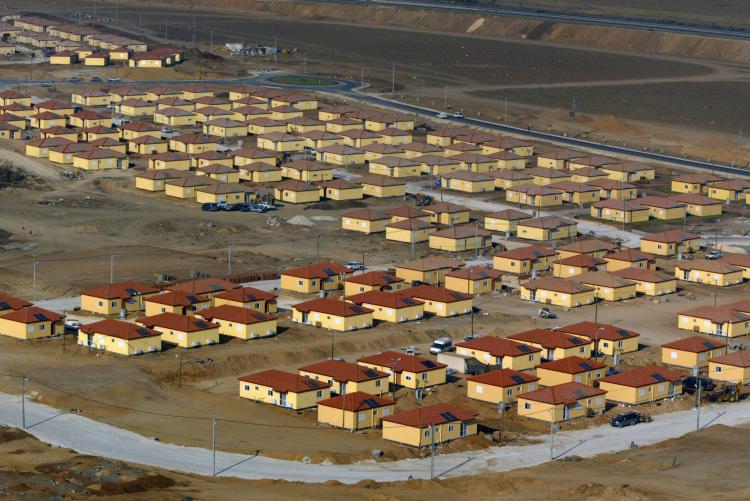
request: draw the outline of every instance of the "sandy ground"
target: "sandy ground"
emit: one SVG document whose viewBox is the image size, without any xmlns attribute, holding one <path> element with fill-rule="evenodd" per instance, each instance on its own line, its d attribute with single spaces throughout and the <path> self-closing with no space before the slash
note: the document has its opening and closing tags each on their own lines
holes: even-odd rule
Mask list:
<svg viewBox="0 0 750 501">
<path fill-rule="evenodd" d="M 333 481 L 316 487 L 313 493 L 307 485 L 278 481 L 246 481 L 228 478 L 215 479 L 166 471 L 81 455 L 69 449 L 53 448 L 15 429 L 0 429 L 0 494 L 38 498 L 58 495 L 81 499 L 105 494 L 110 499 L 134 499 L 173 500 L 190 498 L 199 500 L 290 499 L 307 499 L 428 500 L 438 496 L 442 499 L 493 499 L 509 497 L 534 500 L 545 500 L 557 497 L 573 497 L 586 500 L 704 499 L 708 484 L 714 499 L 742 499 L 750 496 L 744 474 L 747 462 L 745 452 L 750 445 L 750 427 L 731 428 L 718 425 L 655 445 L 615 454 L 606 454 L 587 459 L 575 458 L 505 473 L 443 480 L 388 483 L 361 482 L 354 485 L 341 485 Z"/>
</svg>

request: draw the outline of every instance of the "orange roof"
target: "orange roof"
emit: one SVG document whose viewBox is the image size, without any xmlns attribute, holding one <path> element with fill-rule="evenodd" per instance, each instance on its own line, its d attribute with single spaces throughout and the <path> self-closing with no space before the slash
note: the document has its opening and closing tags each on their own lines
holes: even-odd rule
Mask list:
<svg viewBox="0 0 750 501">
<path fill-rule="evenodd" d="M 696 270 L 722 274 L 742 272 L 742 268 L 716 260 L 698 259 L 693 261 L 681 262 L 675 266 L 683 270 Z"/>
<path fill-rule="evenodd" d="M 485 218 L 499 219 L 502 220 L 514 221 L 526 219 L 530 219 L 534 217 L 533 215 L 520 211 L 513 209 L 507 209 L 502 211 L 486 214 Z"/>
<path fill-rule="evenodd" d="M 590 239 L 586 240 L 582 240 L 558 247 L 557 250 L 560 251 L 573 252 L 581 254 L 586 254 L 603 251 L 611 251 L 616 249 L 617 245 L 610 242 L 597 239 Z"/>
<path fill-rule="evenodd" d="M 527 373 L 505 368 L 487 372 L 479 375 L 468 377 L 467 380 L 478 383 L 505 388 L 538 381 L 540 378 Z"/>
<path fill-rule="evenodd" d="M 699 353 L 719 348 L 726 347 L 726 342 L 718 339 L 714 339 L 703 336 L 692 336 L 661 345 L 664 348 L 695 353 Z"/>
<path fill-rule="evenodd" d="M 700 235 L 683 230 L 677 229 L 675 230 L 670 230 L 648 235 L 641 236 L 641 240 L 665 243 L 680 243 L 689 240 L 701 239 Z"/>
<path fill-rule="evenodd" d="M 712 358 L 710 361 L 714 363 L 728 365 L 738 367 L 750 367 L 750 351 L 743 350 L 741 351 L 737 351 L 718 357 Z"/>
<path fill-rule="evenodd" d="M 542 369 L 569 374 L 576 374 L 589 371 L 606 368 L 606 365 L 598 361 L 586 358 L 575 356 L 567 357 L 557 360 L 546 362 L 539 365 L 536 369 Z"/>
<path fill-rule="evenodd" d="M 606 261 L 588 254 L 576 254 L 566 258 L 560 259 L 556 263 L 563 266 L 569 266 L 585 268 L 592 268 L 596 266 L 606 264 Z"/>
<path fill-rule="evenodd" d="M 215 319 L 228 321 L 241 324 L 247 325 L 269 321 L 278 319 L 278 316 L 266 314 L 249 308 L 228 305 L 221 305 L 197 312 L 198 315 L 207 320 L 212 321 Z"/>
<path fill-rule="evenodd" d="M 160 292 L 156 287 L 137 282 L 127 281 L 125 282 L 119 282 L 100 286 L 82 291 L 81 295 L 89 296 L 104 299 L 127 299 L 135 296 Z"/>
<path fill-rule="evenodd" d="M 499 271 L 489 268 L 484 268 L 477 266 L 473 266 L 467 267 L 445 273 L 445 277 L 450 277 L 476 281 L 474 280 L 497 279 L 502 277 L 503 273 Z"/>
<path fill-rule="evenodd" d="M 544 257 L 551 257 L 557 255 L 555 251 L 546 247 L 530 245 L 510 250 L 500 252 L 494 255 L 497 257 L 515 260 L 532 260 Z"/>
<path fill-rule="evenodd" d="M 213 278 L 204 278 L 202 279 L 196 279 L 183 282 L 170 286 L 167 290 L 176 291 L 182 291 L 194 294 L 204 294 L 222 292 L 228 290 L 236 289 L 242 286 L 226 280 Z"/>
<path fill-rule="evenodd" d="M 369 381 L 388 377 L 387 373 L 373 369 L 368 368 L 357 364 L 334 359 L 330 359 L 300 367 L 299 371 L 323 375 L 331 378 L 336 381 L 343 382 L 350 382 L 348 381 L 360 382 Z"/>
<path fill-rule="evenodd" d="M 640 251 L 640 249 L 632 248 L 624 248 L 620 250 L 606 255 L 603 258 L 628 262 L 647 261 L 652 261 L 656 258 L 653 255 Z"/>
<path fill-rule="evenodd" d="M 306 279 L 326 279 L 332 276 L 341 275 L 353 272 L 350 269 L 336 263 L 328 261 L 285 270 L 281 274 L 283 275 Z"/>
<path fill-rule="evenodd" d="M 309 312 L 313 311 L 330 315 L 344 317 L 348 317 L 372 313 L 373 310 L 347 302 L 342 300 L 338 300 L 325 297 L 327 298 L 319 298 L 297 304 L 292 307 L 296 310 L 303 312 Z"/>
<path fill-rule="evenodd" d="M 458 269 L 465 264 L 461 261 L 445 257 L 435 256 L 433 257 L 427 257 L 404 263 L 397 265 L 397 268 L 400 268 L 417 271 L 433 271 L 443 269 Z"/>
<path fill-rule="evenodd" d="M 522 284 L 523 287 L 529 290 L 536 290 L 540 289 L 571 294 L 575 294 L 594 291 L 593 288 L 570 279 L 551 277 L 546 277 L 538 279 L 531 280 Z"/>
<path fill-rule="evenodd" d="M 371 286 L 379 286 L 381 287 L 395 283 L 404 282 L 404 279 L 389 274 L 381 271 L 373 271 L 350 277 L 346 279 L 346 283 L 352 283 Z"/>
<path fill-rule="evenodd" d="M 525 399 L 555 405 L 568 405 L 573 404 L 582 399 L 606 394 L 606 391 L 579 383 L 575 382 L 569 382 L 563 384 L 557 385 L 518 395 L 518 399 Z"/>
<path fill-rule="evenodd" d="M 589 345 L 592 342 L 581 338 L 558 331 L 554 331 L 546 329 L 536 328 L 509 336 L 508 339 L 517 341 L 530 343 L 539 345 L 546 349 L 562 348 L 564 349 Z"/>
<path fill-rule="evenodd" d="M 150 297 L 145 301 L 147 302 L 171 306 L 181 306 L 186 307 L 197 303 L 208 302 L 209 298 L 203 296 L 190 294 L 184 291 L 167 291 Z"/>
<path fill-rule="evenodd" d="M 483 336 L 459 343 L 455 346 L 464 348 L 486 352 L 495 357 L 503 357 L 507 356 L 511 357 L 522 356 L 526 356 L 532 353 L 540 352 L 541 348 L 531 346 L 507 339 L 493 336 Z"/>
<path fill-rule="evenodd" d="M 725 307 L 716 307 L 708 305 L 703 305 L 677 313 L 681 315 L 710 320 L 712 322 L 717 324 L 732 323 L 740 323 L 750 321 L 750 315 L 744 313 L 733 308 L 729 304 Z"/>
<path fill-rule="evenodd" d="M 126 340 L 130 340 L 160 336 L 159 332 L 133 323 L 110 319 L 107 319 L 81 326 L 80 330 L 85 333 L 90 334 L 100 334 Z"/>
<path fill-rule="evenodd" d="M 319 390 L 330 387 L 330 384 L 308 378 L 295 374 L 273 369 L 243 376 L 238 379 L 241 381 L 268 387 L 280 393 L 300 393 Z"/>
<path fill-rule="evenodd" d="M 605 382 L 625 386 L 637 388 L 667 381 L 672 382 L 680 381 L 684 377 L 680 373 L 659 367 L 655 366 L 646 366 L 629 370 L 600 379 L 600 382 Z"/>
<path fill-rule="evenodd" d="M 660 272 L 652 269 L 631 267 L 611 272 L 612 274 L 625 279 L 636 281 L 651 282 L 655 283 L 660 282 L 666 282 L 676 280 L 675 276 Z"/>
<path fill-rule="evenodd" d="M 443 287 L 440 287 L 428 285 L 420 285 L 399 292 L 399 293 L 413 298 L 444 303 L 449 303 L 473 299 L 472 295 L 450 290 Z"/>
<path fill-rule="evenodd" d="M 358 392 L 348 393 L 344 395 L 340 395 L 324 400 L 318 401 L 318 406 L 330 407 L 336 409 L 343 409 L 349 412 L 353 412 L 382 407 L 395 404 L 393 400 L 363 392 L 357 391 Z"/>
<path fill-rule="evenodd" d="M 363 357 L 357 360 L 357 363 L 375 365 L 385 367 L 397 373 L 405 371 L 416 373 L 426 372 L 446 368 L 446 364 L 441 363 L 417 356 L 404 354 L 404 353 L 393 351 L 385 351 L 376 354 Z"/>
<path fill-rule="evenodd" d="M 278 296 L 270 292 L 265 291 L 255 288 L 246 286 L 229 290 L 216 295 L 216 298 L 239 302 L 266 301 L 271 301 L 277 298 Z"/>
<path fill-rule="evenodd" d="M 469 421 L 477 417 L 478 413 L 470 411 L 448 404 L 439 403 L 431 406 L 421 407 L 407 411 L 398 412 L 391 416 L 383 417 L 381 421 L 387 421 L 410 427 L 426 428 L 430 426 L 459 421 Z"/>
<path fill-rule="evenodd" d="M 9 295 L 0 293 L 0 310 L 5 310 L 9 309 L 16 310 L 27 307 L 32 306 L 32 303 Z"/>
<path fill-rule="evenodd" d="M 8 313 L 1 316 L 0 318 L 26 324 L 30 324 L 48 321 L 55 322 L 62 320 L 64 316 L 55 312 L 37 307 L 32 305 Z"/>
<path fill-rule="evenodd" d="M 400 292 L 389 292 L 374 290 L 358 294 L 345 297 L 346 301 L 361 305 L 365 303 L 395 309 L 406 308 L 423 304 L 422 300 L 416 300 L 404 295 Z"/>
<path fill-rule="evenodd" d="M 219 327 L 218 325 L 196 317 L 167 312 L 151 316 L 143 317 L 137 322 L 150 328 L 160 327 L 182 332 L 196 332 Z"/>
<path fill-rule="evenodd" d="M 590 340 L 599 339 L 615 341 L 639 336 L 639 333 L 610 325 L 588 321 L 584 321 L 565 326 L 558 329 L 561 332 L 580 336 Z"/>
</svg>

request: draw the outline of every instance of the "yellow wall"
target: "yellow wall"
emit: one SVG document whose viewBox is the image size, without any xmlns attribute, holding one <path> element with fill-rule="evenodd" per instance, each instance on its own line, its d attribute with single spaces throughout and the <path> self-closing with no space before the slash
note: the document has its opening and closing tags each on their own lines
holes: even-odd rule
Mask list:
<svg viewBox="0 0 750 501">
<path fill-rule="evenodd" d="M 366 195 L 378 198 L 399 197 L 405 196 L 406 192 L 406 185 L 382 186 L 363 184 L 363 193 Z"/>
<path fill-rule="evenodd" d="M 308 317 L 308 323 L 316 327 L 339 331 L 349 331 L 371 327 L 373 324 L 373 314 L 368 312 L 363 314 L 344 317 L 319 312 L 311 311 Z M 303 313 L 293 308 L 293 313 L 292 317 L 295 322 L 303 323 Z"/>
<path fill-rule="evenodd" d="M 733 382 L 731 383 L 746 384 L 750 379 L 750 367 L 738 367 L 722 363 L 711 361 L 709 363 L 708 377 L 716 381 Z"/>
<path fill-rule="evenodd" d="M 528 226 L 523 222 L 519 222 L 516 228 L 516 233 L 519 238 L 536 241 L 544 241 L 556 239 L 564 239 L 568 238 L 573 234 L 577 232 L 577 225 L 565 225 L 555 229 L 537 228 L 539 227 Z"/>
<path fill-rule="evenodd" d="M 630 279 L 636 283 L 636 291 L 648 296 L 657 296 L 676 292 L 677 288 L 677 279 L 653 283 L 644 281 L 634 280 Z"/>
<path fill-rule="evenodd" d="M 446 367 L 439 368 L 418 373 L 407 371 L 392 373 L 391 367 L 366 363 L 359 361 L 358 364 L 363 366 L 381 371 L 390 374 L 390 383 L 412 389 L 429 387 L 444 384 L 446 383 Z"/>
<path fill-rule="evenodd" d="M 665 381 L 661 383 L 657 383 L 638 388 L 620 385 L 608 382 L 600 382 L 600 389 L 607 391 L 607 400 L 617 402 L 634 405 L 642 404 L 668 398 L 674 395 L 678 395 L 682 393 L 682 383 L 678 382 L 674 384 Z"/>
<path fill-rule="evenodd" d="M 540 366 L 536 368 L 536 376 L 540 378 L 539 383 L 542 386 L 553 386 L 570 382 L 575 382 L 588 385 L 593 386 L 594 382 L 605 376 L 607 372 L 606 368 L 597 369 L 574 374 L 570 374 L 562 372 L 546 369 Z"/>
<path fill-rule="evenodd" d="M 575 307 L 594 303 L 595 290 L 573 294 L 561 293 L 554 291 L 549 291 L 538 289 L 534 301 L 558 306 L 571 307 Z M 521 284 L 520 291 L 522 299 L 528 300 L 532 300 L 531 291 Z"/>
<path fill-rule="evenodd" d="M 388 381 L 390 376 L 384 376 L 380 378 L 357 382 L 352 380 L 346 381 L 335 379 L 326 375 L 309 371 L 299 370 L 299 375 L 320 381 L 328 383 L 332 385 L 332 391 L 341 394 L 343 388 L 343 393 L 364 392 L 373 395 L 381 395 L 389 391 Z"/>
<path fill-rule="evenodd" d="M 319 292 L 321 290 L 336 290 L 340 288 L 343 280 L 340 275 L 334 275 L 326 279 L 322 280 L 318 278 L 308 279 L 282 274 L 280 280 L 280 288 L 283 290 L 310 294 Z"/>
<path fill-rule="evenodd" d="M 368 303 L 362 303 L 362 306 L 373 310 L 373 318 L 377 320 L 396 323 L 422 319 L 424 315 L 424 308 L 422 304 L 406 307 L 399 308 L 397 309 L 379 306 Z"/>
<path fill-rule="evenodd" d="M 700 239 L 686 241 L 680 244 L 672 243 L 664 243 L 648 241 L 641 239 L 640 246 L 641 251 L 652 254 L 664 256 L 676 255 L 678 252 L 687 253 L 695 252 L 700 250 Z"/>
<path fill-rule="evenodd" d="M 723 273 L 716 273 L 694 269 L 689 271 L 681 269 L 679 265 L 675 265 L 675 277 L 681 280 L 691 282 L 723 287 L 738 284 L 743 282 L 743 271 L 739 270 L 735 272 Z"/>
<path fill-rule="evenodd" d="M 183 348 L 191 348 L 195 346 L 203 346 L 211 344 L 216 344 L 220 341 L 219 328 L 213 328 L 187 333 L 169 329 L 154 325 L 153 329 L 161 333 L 161 338 L 162 342 L 173 344 Z"/>
<path fill-rule="evenodd" d="M 421 447 L 430 445 L 433 441 L 432 435 L 429 427 L 421 430 L 416 427 L 410 427 L 386 421 L 382 421 L 382 435 L 384 440 L 396 442 L 416 447 Z M 460 434 L 461 425 L 459 421 L 448 423 L 433 426 L 435 435 L 434 443 L 444 443 L 461 437 Z M 477 435 L 477 422 L 470 421 L 468 425 L 466 436 Z"/>
<path fill-rule="evenodd" d="M 550 207 L 563 205 L 562 194 L 538 195 L 528 195 L 525 193 L 521 193 L 510 189 L 506 191 L 506 201 L 513 203 L 519 203 L 536 207 Z"/>
<path fill-rule="evenodd" d="M 600 299 L 608 301 L 619 301 L 632 298 L 636 296 L 636 285 L 634 284 L 626 286 L 614 288 L 601 286 L 584 282 L 584 284 L 594 288 L 596 291 L 596 296 Z"/>
<path fill-rule="evenodd" d="M 456 350 L 457 354 L 472 357 L 484 364 L 491 365 L 501 365 L 501 368 L 510 369 L 518 371 L 530 371 L 540 363 L 541 352 L 534 352 L 513 357 L 508 356 L 502 357 L 494 357 L 488 352 L 482 350 L 469 348 L 460 346 L 456 346 Z"/>
<path fill-rule="evenodd" d="M 459 252 L 468 250 L 472 250 L 477 248 L 481 249 L 486 247 L 485 242 L 485 237 L 481 235 L 477 237 L 472 236 L 467 238 L 459 238 L 457 239 L 444 237 L 433 235 L 429 235 L 429 248 L 451 252 Z"/>
<path fill-rule="evenodd" d="M 441 183 L 443 188 L 470 193 L 481 193 L 495 190 L 494 180 L 491 179 L 486 181 L 469 181 L 458 179 L 441 178 Z"/>
<path fill-rule="evenodd" d="M 281 394 L 270 387 L 246 382 L 244 381 L 239 381 L 239 387 L 240 397 L 275 405 L 281 405 Z M 318 401 L 330 398 L 330 388 L 320 388 L 322 389 L 308 391 L 299 393 L 291 392 L 285 394 L 286 398 L 286 407 L 290 408 L 294 410 L 304 409 L 316 406 Z"/>
<path fill-rule="evenodd" d="M 286 190 L 280 190 L 279 188 L 275 188 L 275 197 L 283 201 L 291 203 L 307 203 L 319 201 L 320 197 L 319 191 L 309 191 L 297 192 Z"/>
<path fill-rule="evenodd" d="M 750 334 L 750 322 L 742 322 L 718 324 L 708 319 L 699 318 L 688 315 L 678 314 L 677 328 L 704 334 L 719 335 L 727 336 L 731 338 Z"/>
<path fill-rule="evenodd" d="M 707 366 L 710 359 L 718 357 L 726 354 L 726 348 L 719 348 L 700 353 L 695 353 L 663 347 L 661 348 L 662 362 L 663 364 L 692 369 L 695 365 L 702 368 Z"/>
<path fill-rule="evenodd" d="M 501 387 L 473 381 L 467 379 L 467 394 L 468 398 L 496 404 L 503 402 L 507 404 L 515 402 L 518 395 L 536 390 L 538 386 L 537 382 L 524 383 L 520 385 L 508 387 Z"/>
<path fill-rule="evenodd" d="M 429 240 L 431 233 L 437 231 L 437 228 L 428 228 L 412 230 L 397 228 L 387 227 L 386 228 L 386 239 L 389 240 L 407 243 L 416 242 L 425 242 Z"/>
<path fill-rule="evenodd" d="M 382 417 L 388 416 L 394 413 L 395 405 L 388 405 L 372 409 L 362 410 L 354 412 L 348 411 L 343 411 L 338 408 L 320 405 L 318 408 L 318 422 L 336 427 L 342 427 L 349 430 L 356 430 L 376 427 L 380 426 Z"/>
<path fill-rule="evenodd" d="M 471 280 L 464 278 L 449 276 L 445 276 L 445 287 L 451 290 L 474 295 L 488 293 L 502 288 L 502 284 L 499 278 L 497 280 L 490 278 L 479 279 Z"/>
<path fill-rule="evenodd" d="M 45 321 L 32 324 L 27 324 L 0 318 L 0 334 L 18 339 L 28 340 L 51 336 L 55 334 L 62 333 L 64 328 L 62 321 L 56 322 Z"/>
<path fill-rule="evenodd" d="M 470 313 L 473 305 L 473 299 L 469 299 L 447 303 L 423 299 L 425 312 L 431 313 L 440 317 L 447 317 Z"/>
<path fill-rule="evenodd" d="M 226 320 L 215 318 L 211 321 L 219 325 L 219 333 L 222 335 L 233 337 L 245 340 L 276 335 L 277 329 L 277 320 L 271 320 L 249 324 L 236 323 Z"/>
<path fill-rule="evenodd" d="M 360 232 L 368 234 L 382 232 L 386 232 L 386 224 L 390 224 L 388 219 L 371 221 L 363 220 L 342 216 L 341 223 L 342 229 Z"/>
<path fill-rule="evenodd" d="M 161 340 L 160 336 L 152 336 L 144 338 L 127 340 L 96 333 L 92 336 L 92 344 L 89 346 L 88 335 L 84 332 L 78 331 L 78 344 L 80 345 L 98 349 L 117 354 L 127 356 L 157 351 L 161 351 Z"/>
<path fill-rule="evenodd" d="M 534 261 L 530 260 L 523 260 L 509 259 L 505 257 L 497 256 L 493 256 L 493 269 L 501 271 L 519 274 L 531 273 L 532 269 L 537 270 L 545 270 L 551 268 L 556 257 L 555 256 L 541 257 Z"/>
<path fill-rule="evenodd" d="M 517 407 L 519 416 L 549 422 L 563 422 L 565 419 L 564 410 L 565 406 L 561 404 L 556 406 L 551 404 L 527 400 L 523 398 L 519 398 Z M 581 399 L 577 402 L 581 407 L 568 406 L 569 412 L 567 420 L 575 419 L 586 416 L 589 409 L 595 412 L 605 410 L 605 395 L 593 396 L 595 397 Z"/>
</svg>

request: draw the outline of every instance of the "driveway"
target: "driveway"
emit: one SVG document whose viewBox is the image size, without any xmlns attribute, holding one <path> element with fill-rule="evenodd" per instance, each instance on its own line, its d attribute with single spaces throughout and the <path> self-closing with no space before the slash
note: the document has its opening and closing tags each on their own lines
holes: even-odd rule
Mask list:
<svg viewBox="0 0 750 501">
<path fill-rule="evenodd" d="M 28 401 L 25 406 L 27 431 L 46 443 L 69 448 L 81 453 L 190 473 L 236 477 L 247 479 L 283 479 L 289 481 L 317 483 L 334 480 L 352 484 L 368 478 L 377 481 L 396 481 L 430 477 L 430 458 L 382 462 L 371 461 L 347 465 L 313 464 L 217 451 L 214 464 L 212 450 L 167 444 L 75 414 Z M 633 441 L 642 446 L 681 436 L 696 429 L 696 412 L 690 410 L 656 416 L 653 423 L 619 429 L 603 426 L 581 430 L 555 433 L 553 453 L 555 460 L 570 455 L 586 457 L 628 449 Z M 495 447 L 475 452 L 440 455 L 435 458 L 435 475 L 442 478 L 471 475 L 483 472 L 496 472 L 537 465 L 550 460 L 550 440 L 543 436 L 540 443 L 522 446 Z M 702 410 L 702 428 L 712 424 L 737 425 L 750 421 L 750 401 L 720 406 L 705 406 Z M 21 396 L 0 393 L 0 423 L 11 426 L 21 426 Z M 210 419 L 206 418 L 206 445 L 210 444 Z M 217 422 L 217 433 L 221 432 L 222 422 Z M 310 433 L 316 433 L 316 429 L 311 427 Z"/>
</svg>

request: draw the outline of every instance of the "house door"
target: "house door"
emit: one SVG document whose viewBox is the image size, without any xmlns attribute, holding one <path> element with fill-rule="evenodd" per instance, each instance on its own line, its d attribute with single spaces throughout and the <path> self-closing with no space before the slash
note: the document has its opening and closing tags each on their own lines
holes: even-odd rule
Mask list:
<svg viewBox="0 0 750 501">
<path fill-rule="evenodd" d="M 724 336 L 723 328 L 723 324 L 718 324 L 716 328 L 716 335 Z"/>
<path fill-rule="evenodd" d="M 468 427 L 467 423 L 463 423 L 463 421 L 460 426 L 460 436 L 462 437 L 467 435 L 468 431 Z"/>
<path fill-rule="evenodd" d="M 93 339 L 93 334 L 87 334 L 87 346 L 92 347 L 94 346 Z"/>
<path fill-rule="evenodd" d="M 683 270 L 683 278 L 684 280 L 688 280 L 689 278 L 689 270 Z"/>
<path fill-rule="evenodd" d="M 568 406 L 564 406 L 563 411 L 563 421 L 567 421 L 570 417 L 570 409 Z"/>
<path fill-rule="evenodd" d="M 306 324 L 309 320 L 309 313 L 307 312 L 302 312 L 302 323 Z"/>
<path fill-rule="evenodd" d="M 287 407 L 287 394 L 285 393 L 280 393 L 280 396 L 279 405 L 283 407 Z"/>
<path fill-rule="evenodd" d="M 536 301 L 536 290 L 531 290 L 530 293 L 530 300 L 535 301 Z"/>
<path fill-rule="evenodd" d="M 597 210 L 597 217 L 600 218 L 602 217 L 602 210 L 603 209 L 599 208 Z"/>
</svg>

